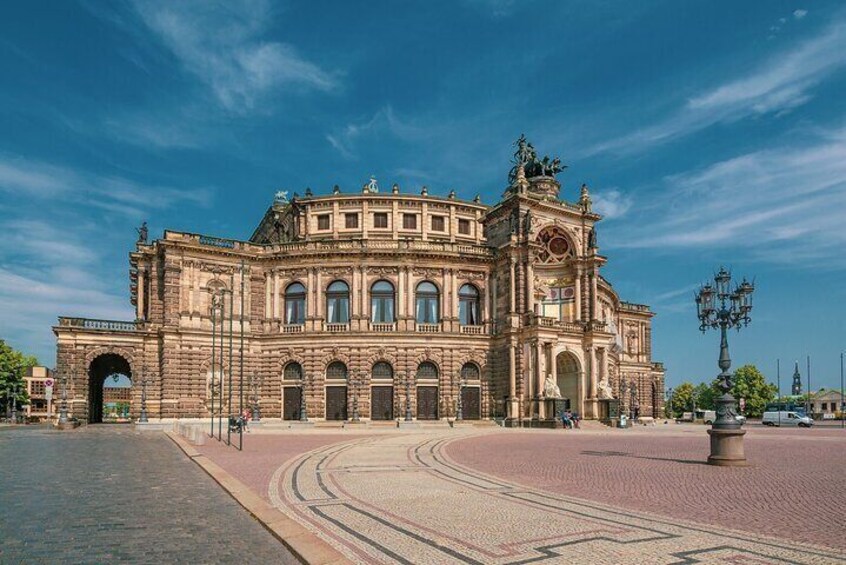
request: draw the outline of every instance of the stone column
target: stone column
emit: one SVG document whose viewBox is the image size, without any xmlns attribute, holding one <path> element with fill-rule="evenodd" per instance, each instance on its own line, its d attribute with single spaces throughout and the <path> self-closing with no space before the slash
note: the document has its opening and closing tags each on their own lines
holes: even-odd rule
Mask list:
<svg viewBox="0 0 846 565">
<path fill-rule="evenodd" d="M 279 273 L 274 270 L 272 274 L 273 276 L 273 312 L 272 316 L 275 321 L 279 318 Z"/>
<path fill-rule="evenodd" d="M 482 317 L 482 323 L 487 333 L 490 333 L 492 325 L 491 315 L 492 309 L 491 300 L 492 302 L 492 280 L 489 274 L 486 274 L 484 281 L 485 286 L 484 291 L 484 299 Z"/>
<path fill-rule="evenodd" d="M 591 306 L 590 318 L 592 321 L 597 319 L 598 310 L 597 306 L 598 294 L 597 288 L 598 284 L 598 273 L 596 269 L 592 272 L 591 285 L 591 297 L 590 308 Z"/>
<path fill-rule="evenodd" d="M 516 258 L 512 257 L 510 259 L 509 275 L 510 287 L 510 302 L 509 313 L 514 314 L 516 311 L 516 273 L 517 263 Z"/>
<path fill-rule="evenodd" d="M 589 349 L 590 369 L 588 382 L 587 399 L 594 399 L 596 396 L 597 381 L 598 365 L 597 352 L 595 347 L 591 346 Z"/>
<path fill-rule="evenodd" d="M 264 314 L 266 322 L 271 316 L 271 304 L 272 290 L 271 286 L 270 273 L 266 271 L 265 273 L 265 303 Z"/>
<path fill-rule="evenodd" d="M 582 295 L 581 297 L 582 287 L 581 282 L 582 274 L 581 270 L 577 269 L 575 280 L 575 305 L 574 303 L 575 311 L 575 321 L 580 321 L 582 318 Z"/>
<path fill-rule="evenodd" d="M 137 302 L 137 319 L 144 319 L 146 290 L 145 285 L 146 281 L 145 279 L 146 273 L 145 269 L 139 268 L 138 271 Z"/>
<path fill-rule="evenodd" d="M 314 291 L 315 311 L 316 317 L 319 319 L 316 323 L 317 326 L 321 326 L 321 321 L 323 317 L 322 291 L 321 287 L 322 283 L 322 273 L 320 268 L 316 268 L 316 279 Z"/>
<path fill-rule="evenodd" d="M 536 396 L 538 400 L 537 406 L 539 419 L 545 419 L 545 409 L 544 402 L 540 400 L 543 395 L 544 389 L 544 351 L 543 353 L 544 345 L 538 340 L 535 344 L 535 368 Z"/>
<path fill-rule="evenodd" d="M 608 351 L 607 347 L 601 349 L 601 376 L 600 380 L 608 380 Z"/>
<path fill-rule="evenodd" d="M 534 275 L 533 266 L 530 258 L 527 258 L 525 266 L 526 286 L 526 305 L 525 310 L 528 312 L 534 312 Z"/>
</svg>

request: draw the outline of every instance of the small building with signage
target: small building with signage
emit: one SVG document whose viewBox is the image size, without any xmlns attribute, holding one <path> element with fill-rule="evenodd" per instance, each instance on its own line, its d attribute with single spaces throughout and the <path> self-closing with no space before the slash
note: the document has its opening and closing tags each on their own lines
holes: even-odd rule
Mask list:
<svg viewBox="0 0 846 565">
<path fill-rule="evenodd" d="M 58 407 L 52 395 L 54 391 L 58 390 L 53 371 L 46 367 L 40 366 L 34 366 L 27 369 L 24 379 L 30 403 L 24 407 L 27 419 L 45 420 L 56 417 Z"/>
</svg>

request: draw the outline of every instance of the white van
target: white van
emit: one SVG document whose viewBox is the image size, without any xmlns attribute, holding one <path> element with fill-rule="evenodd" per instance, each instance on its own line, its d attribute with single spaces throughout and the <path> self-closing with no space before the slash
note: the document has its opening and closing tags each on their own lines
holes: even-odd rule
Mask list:
<svg viewBox="0 0 846 565">
<path fill-rule="evenodd" d="M 792 411 L 772 411 L 763 413 L 762 424 L 770 426 L 787 426 L 810 427 L 813 425 L 813 421 L 808 417 Z"/>
</svg>

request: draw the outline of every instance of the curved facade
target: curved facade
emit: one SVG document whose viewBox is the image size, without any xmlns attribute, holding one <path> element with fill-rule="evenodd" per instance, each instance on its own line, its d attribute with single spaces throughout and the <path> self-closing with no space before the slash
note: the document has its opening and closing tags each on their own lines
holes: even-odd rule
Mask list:
<svg viewBox="0 0 846 565">
<path fill-rule="evenodd" d="M 645 306 L 623 302 L 600 273 L 607 260 L 597 249 L 594 226 L 598 221 L 585 186 L 575 203 L 559 199 L 560 184 L 551 175 L 528 178 L 522 167 L 496 206 L 421 193 L 379 192 L 366 185 L 361 191 L 279 200 L 267 211 L 248 242 L 170 231 L 149 244 L 144 237 L 131 254 L 130 291 L 138 320 L 124 323 L 62 317 L 54 329 L 58 342 L 58 371 L 69 376 L 69 396 L 75 416 L 94 419 L 93 388 L 110 370 L 128 373 L 132 381 L 134 415 L 140 410 L 141 381 L 146 381 L 147 414 L 152 418 L 208 417 L 212 403 L 228 398 L 230 384 L 237 400 L 243 351 L 244 398 L 258 397 L 263 418 L 299 419 L 303 403 L 309 419 L 348 419 L 356 410 L 363 420 L 392 420 L 410 414 L 418 420 L 453 418 L 460 404 L 464 419 L 504 417 L 509 420 L 550 418 L 550 383 L 556 385 L 572 410 L 590 419 L 601 416 L 601 398 L 616 397 L 629 410 L 647 416 L 661 412 L 664 371 L 651 358 L 650 310 Z M 122 359 L 111 369 L 102 359 Z M 219 342 L 224 330 L 221 364 Z"/>
</svg>

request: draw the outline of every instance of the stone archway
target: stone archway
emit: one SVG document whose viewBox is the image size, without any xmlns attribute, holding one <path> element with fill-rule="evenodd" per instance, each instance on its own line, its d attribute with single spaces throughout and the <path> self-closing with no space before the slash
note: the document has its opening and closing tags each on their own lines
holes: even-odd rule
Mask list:
<svg viewBox="0 0 846 565">
<path fill-rule="evenodd" d="M 556 383 L 560 390 L 562 399 L 565 399 L 565 409 L 569 409 L 580 414 L 583 414 L 581 399 L 582 399 L 581 382 L 581 373 L 580 364 L 578 358 L 570 352 L 562 351 L 556 357 Z"/>
<path fill-rule="evenodd" d="M 91 360 L 88 370 L 88 423 L 101 423 L 103 419 L 103 392 L 104 384 L 107 378 L 118 375 L 123 375 L 132 380 L 132 372 L 130 362 L 120 354 L 110 352 L 98 355 Z"/>
</svg>

